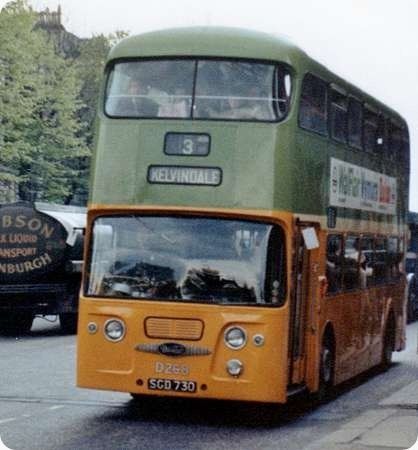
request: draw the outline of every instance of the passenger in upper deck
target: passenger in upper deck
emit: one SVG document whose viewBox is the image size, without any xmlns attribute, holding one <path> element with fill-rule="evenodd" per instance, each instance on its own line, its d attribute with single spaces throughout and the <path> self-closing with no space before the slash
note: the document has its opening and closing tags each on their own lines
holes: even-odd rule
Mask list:
<svg viewBox="0 0 418 450">
<path fill-rule="evenodd" d="M 129 80 L 125 94 L 121 95 L 117 104 L 116 109 L 113 115 L 125 117 L 143 117 L 156 116 L 158 109 L 158 105 L 148 98 L 147 88 L 143 86 L 140 80 L 135 78 Z"/>
<path fill-rule="evenodd" d="M 196 87 L 196 109 L 195 117 L 202 118 L 248 120 L 275 120 L 272 104 L 272 73 L 252 63 L 228 61 L 204 61 L 199 63 Z"/>
<path fill-rule="evenodd" d="M 174 90 L 174 94 L 167 94 L 165 101 L 160 104 L 158 111 L 158 117 L 174 117 L 181 118 L 188 117 L 190 111 L 191 97 L 185 94 L 185 90 L 178 88 Z"/>
<path fill-rule="evenodd" d="M 271 99 L 269 105 L 268 98 L 266 98 L 258 91 L 256 87 L 251 87 L 245 94 L 237 95 L 228 97 L 225 110 L 221 114 L 225 113 L 227 117 L 235 119 L 250 120 L 250 119 L 267 120 L 273 120 L 274 116 L 271 106 Z"/>
</svg>

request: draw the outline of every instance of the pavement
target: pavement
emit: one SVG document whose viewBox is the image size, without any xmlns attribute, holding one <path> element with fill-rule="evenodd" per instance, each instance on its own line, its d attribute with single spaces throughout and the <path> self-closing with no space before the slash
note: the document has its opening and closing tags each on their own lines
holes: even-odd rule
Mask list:
<svg viewBox="0 0 418 450">
<path fill-rule="evenodd" d="M 351 417 L 341 424 L 339 429 L 331 432 L 320 440 L 313 443 L 304 450 L 400 450 L 409 449 L 418 450 L 418 357 L 417 353 L 418 345 L 418 323 L 408 326 L 407 332 L 407 342 L 412 342 L 404 352 L 394 354 L 395 362 L 400 360 L 411 361 L 411 369 L 417 373 L 416 380 L 402 387 L 391 395 L 383 399 L 368 409 L 360 411 L 356 417 Z"/>
<path fill-rule="evenodd" d="M 329 434 L 324 438 L 307 447 L 307 450 L 398 450 L 410 449 L 418 450 L 418 379 L 382 401 L 374 408 L 359 412 L 357 417 L 346 422 L 337 430 Z"/>
</svg>

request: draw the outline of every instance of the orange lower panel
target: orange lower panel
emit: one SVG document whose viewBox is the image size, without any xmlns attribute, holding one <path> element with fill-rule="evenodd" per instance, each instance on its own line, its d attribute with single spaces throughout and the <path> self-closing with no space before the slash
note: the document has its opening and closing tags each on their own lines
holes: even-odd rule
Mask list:
<svg viewBox="0 0 418 450">
<path fill-rule="evenodd" d="M 227 307 L 216 305 L 188 305 L 169 302 L 93 300 L 81 298 L 78 340 L 77 383 L 79 387 L 121 391 L 131 393 L 221 399 L 285 403 L 286 399 L 288 369 L 287 362 L 288 311 L 286 307 L 272 308 Z M 151 337 L 147 334 L 146 325 L 148 317 L 157 318 L 172 323 L 179 319 L 182 325 L 190 323 L 196 328 L 196 323 L 202 323 L 203 334 L 197 339 L 198 333 L 184 329 L 184 335 L 179 335 L 179 329 L 174 327 L 177 338 L 161 337 Z M 238 326 L 245 330 L 248 343 L 240 350 L 233 350 L 224 344 L 224 331 L 231 326 Z M 125 338 L 119 342 L 110 342 L 103 334 L 104 323 L 111 318 L 118 318 L 126 324 Z M 186 349 L 186 354 L 175 356 L 160 353 L 161 344 L 176 344 L 173 348 Z M 238 360 L 242 363 L 242 373 L 236 378 L 227 373 L 227 361 Z M 90 333 L 87 326 L 92 323 L 96 324 L 97 332 Z M 265 337 L 262 346 L 256 338 L 260 336 Z"/>
</svg>

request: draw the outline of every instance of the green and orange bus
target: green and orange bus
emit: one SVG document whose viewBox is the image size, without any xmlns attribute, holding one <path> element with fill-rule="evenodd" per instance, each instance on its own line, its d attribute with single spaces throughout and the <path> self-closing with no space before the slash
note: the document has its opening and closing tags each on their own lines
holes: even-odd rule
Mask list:
<svg viewBox="0 0 418 450">
<path fill-rule="evenodd" d="M 409 167 L 409 142 L 407 124 L 399 114 L 334 74 L 286 40 L 258 32 L 210 27 L 169 30 L 128 37 L 113 48 L 108 58 L 98 118 L 98 133 L 92 169 L 83 288 L 80 303 L 78 335 L 78 383 L 79 387 L 125 391 L 136 397 L 156 395 L 285 403 L 291 394 L 304 390 L 319 394 L 375 365 L 389 366 L 393 352 L 405 348 L 405 275 L 403 267 L 407 222 Z"/>
</svg>

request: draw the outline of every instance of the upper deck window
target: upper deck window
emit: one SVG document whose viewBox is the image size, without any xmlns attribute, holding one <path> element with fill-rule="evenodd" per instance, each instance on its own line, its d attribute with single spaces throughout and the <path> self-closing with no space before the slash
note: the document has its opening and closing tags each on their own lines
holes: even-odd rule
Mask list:
<svg viewBox="0 0 418 450">
<path fill-rule="evenodd" d="M 391 123 L 390 130 L 389 156 L 393 160 L 398 160 L 398 158 L 400 158 L 402 151 L 402 132 L 401 128 L 397 124 Z"/>
<path fill-rule="evenodd" d="M 378 126 L 375 152 L 384 157 L 388 157 L 388 151 L 389 129 L 389 123 L 386 117 L 380 114 Z"/>
<path fill-rule="evenodd" d="M 377 113 L 368 108 L 365 109 L 364 124 L 364 146 L 365 150 L 369 152 L 373 152 L 377 151 L 377 145 L 379 122 L 379 117 Z"/>
<path fill-rule="evenodd" d="M 327 84 L 320 79 L 308 73 L 303 80 L 301 99 L 300 102 L 299 119 L 299 123 L 302 128 L 319 133 L 323 135 L 327 135 Z"/>
<path fill-rule="evenodd" d="M 346 143 L 347 139 L 347 126 L 348 104 L 348 98 L 343 94 L 336 90 L 331 89 L 330 119 L 330 125 L 331 137 L 339 142 Z"/>
<path fill-rule="evenodd" d="M 363 114 L 363 107 L 361 102 L 355 98 L 351 97 L 349 100 L 348 119 L 348 141 L 349 145 L 355 148 L 360 149 L 362 148 Z"/>
<path fill-rule="evenodd" d="M 287 115 L 290 99 L 290 75 L 283 65 L 234 60 L 214 60 L 168 59 L 166 60 L 150 60 L 119 62 L 114 65 L 109 75 L 106 92 L 105 111 L 110 117 L 144 118 L 214 119 L 228 120 L 273 121 L 281 120 Z"/>
<path fill-rule="evenodd" d="M 401 160 L 405 165 L 409 167 L 410 163 L 410 148 L 409 133 L 407 128 L 403 128 L 402 131 L 403 140 L 402 141 L 402 151 Z"/>
<path fill-rule="evenodd" d="M 115 64 L 109 76 L 107 87 L 105 110 L 108 115 L 116 117 L 172 117 L 185 118 L 189 117 L 191 111 L 195 62 L 188 60 L 148 60 L 146 61 L 137 61 L 123 62 Z"/>
</svg>

